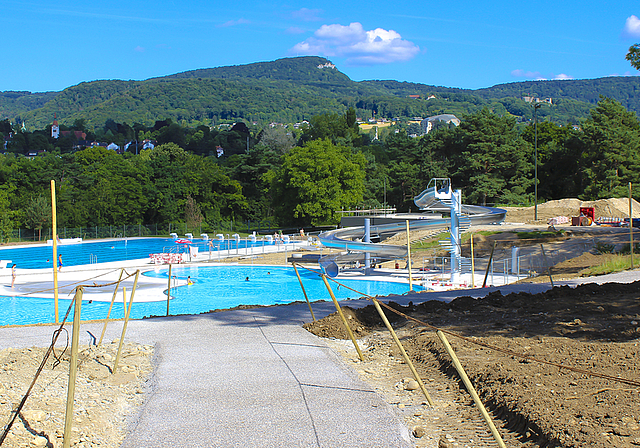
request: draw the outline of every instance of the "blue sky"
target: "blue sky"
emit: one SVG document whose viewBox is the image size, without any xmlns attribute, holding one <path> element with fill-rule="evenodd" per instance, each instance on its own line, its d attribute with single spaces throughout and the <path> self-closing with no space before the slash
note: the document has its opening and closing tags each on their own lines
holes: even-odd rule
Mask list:
<svg viewBox="0 0 640 448">
<path fill-rule="evenodd" d="M 539 79 L 578 79 L 640 74 L 624 59 L 629 46 L 640 41 L 640 2 L 624 0 L 609 2 L 582 0 L 517 2 L 498 0 L 490 2 L 390 2 L 370 1 L 366 2 L 251 0 L 236 2 L 193 0 L 122 1 L 30 0 L 23 2 L 0 0 L 0 38 L 4 44 L 0 72 L 0 91 L 21 90 L 36 92 L 62 89 L 82 82 L 103 79 L 140 80 L 189 70 L 273 60 L 284 57 L 310 55 L 325 56 L 353 80 L 389 79 L 460 88 L 480 88 L 508 82 Z"/>
</svg>

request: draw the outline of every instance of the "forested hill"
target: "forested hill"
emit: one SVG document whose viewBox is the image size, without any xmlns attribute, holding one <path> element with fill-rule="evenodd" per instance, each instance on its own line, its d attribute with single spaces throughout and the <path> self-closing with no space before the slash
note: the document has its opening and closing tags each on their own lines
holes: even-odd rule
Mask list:
<svg viewBox="0 0 640 448">
<path fill-rule="evenodd" d="M 354 82 L 347 76 L 339 71 L 329 60 L 319 57 L 307 56 L 309 57 L 288 58 L 267 62 L 262 62 L 243 65 L 221 67 L 195 70 L 183 72 L 163 77 L 153 78 L 154 80 L 171 79 L 198 78 L 237 79 L 283 80 L 306 84 L 311 84 L 317 82 L 329 83 L 349 87 L 353 87 Z"/>
<path fill-rule="evenodd" d="M 629 110 L 640 113 L 640 100 L 637 95 L 640 85 L 639 77 L 615 77 L 590 80 L 539 81 L 503 84 L 484 89 L 469 90 L 394 81 L 353 81 L 324 57 L 298 57 L 244 65 L 195 70 L 142 81 L 102 80 L 82 83 L 59 92 L 34 93 L 26 92 L 0 92 L 0 119 L 8 118 L 17 123 L 25 122 L 28 128 L 42 129 L 51 123 L 55 114 L 61 124 L 69 125 L 82 118 L 88 126 L 103 126 L 107 120 L 148 125 L 167 118 L 187 124 L 216 124 L 221 122 L 242 120 L 264 124 L 271 122 L 296 122 L 323 113 L 343 113 L 349 107 L 354 107 L 361 118 L 368 118 L 374 113 L 383 118 L 427 116 L 449 112 L 461 116 L 486 108 L 500 115 L 511 114 L 523 121 L 531 119 L 533 108 L 523 100 L 523 96 L 551 97 L 555 106 L 539 109 L 539 118 L 560 123 L 577 123 L 588 116 L 589 110 L 602 95 L 618 100 Z M 419 94 L 418 100 L 409 96 Z"/>
<path fill-rule="evenodd" d="M 640 76 L 628 76 L 626 77 L 610 77 L 594 79 L 572 80 L 529 81 L 497 85 L 489 88 L 475 90 L 474 92 L 484 98 L 495 98 L 533 96 L 541 98 L 556 98 L 573 99 L 596 105 L 601 95 L 607 97 L 615 99 L 628 109 L 640 114 Z"/>
</svg>

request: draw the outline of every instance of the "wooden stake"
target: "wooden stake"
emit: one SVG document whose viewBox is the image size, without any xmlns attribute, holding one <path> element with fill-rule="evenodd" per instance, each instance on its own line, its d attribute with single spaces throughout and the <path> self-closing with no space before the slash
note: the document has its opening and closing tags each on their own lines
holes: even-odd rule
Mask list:
<svg viewBox="0 0 640 448">
<path fill-rule="evenodd" d="M 305 289 L 298 271 L 296 266 L 296 262 L 292 263 L 295 272 L 299 281 L 302 291 L 304 295 L 310 311 L 313 321 L 316 322 L 316 319 L 312 309 L 312 307 L 309 300 Z"/>
<path fill-rule="evenodd" d="M 361 361 L 364 361 L 364 357 L 350 328 L 347 321 L 337 300 L 326 278 L 326 275 L 322 274 L 322 278 L 326 286 L 333 301 L 337 311 L 340 317 L 351 340 L 355 347 L 359 357 Z"/>
<path fill-rule="evenodd" d="M 79 341 L 79 335 L 81 315 L 81 305 L 83 293 L 83 287 L 78 287 L 74 298 L 75 302 L 72 335 L 72 342 L 70 358 L 67 398 L 65 417 L 65 424 L 63 436 L 63 448 L 69 448 L 71 445 L 71 436 L 73 421 L 73 412 L 75 387 L 77 372 L 78 351 Z"/>
<path fill-rule="evenodd" d="M 404 359 L 406 363 L 409 367 L 413 375 L 425 397 L 430 406 L 434 407 L 434 403 L 431 398 L 426 389 L 424 384 L 421 379 L 412 362 L 408 356 L 394 330 L 387 318 L 385 314 L 379 304 L 377 299 L 373 298 L 372 300 L 377 310 L 385 325 L 390 332 Z"/>
<path fill-rule="evenodd" d="M 120 274 L 119 279 L 114 290 L 114 291 L 110 305 L 107 316 L 106 316 L 102 332 L 100 338 L 100 339 L 97 345 L 99 346 L 102 344 L 103 338 L 105 334 L 108 322 L 109 322 L 110 314 L 112 310 L 122 278 L 124 272 L 124 268 L 122 268 Z"/>
<path fill-rule="evenodd" d="M 455 367 L 469 392 L 489 427 L 493 436 L 499 447 L 506 448 L 506 446 L 493 422 L 466 373 L 455 353 L 449 343 L 445 335 L 442 331 L 438 330 L 437 334 L 451 358 Z"/>
<path fill-rule="evenodd" d="M 411 258 L 410 245 L 410 235 L 409 220 L 406 220 L 407 245 L 407 261 L 409 280 L 409 287 L 410 291 L 413 291 L 412 276 Z"/>
</svg>

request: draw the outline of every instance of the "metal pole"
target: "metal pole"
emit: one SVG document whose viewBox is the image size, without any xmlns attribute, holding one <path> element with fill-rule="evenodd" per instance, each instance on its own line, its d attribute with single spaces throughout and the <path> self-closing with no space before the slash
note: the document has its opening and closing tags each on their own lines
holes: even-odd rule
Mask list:
<svg viewBox="0 0 640 448">
<path fill-rule="evenodd" d="M 53 255 L 52 259 L 53 267 L 54 295 L 54 305 L 55 323 L 59 323 L 58 296 L 58 278 L 57 263 L 58 259 L 57 250 L 57 222 L 56 209 L 55 186 L 55 180 L 50 180 L 51 188 L 52 214 L 52 237 Z"/>
<path fill-rule="evenodd" d="M 74 298 L 75 302 L 72 335 L 72 343 L 70 359 L 67 398 L 65 418 L 65 424 L 63 436 L 63 448 L 69 448 L 71 445 L 71 436 L 73 421 L 73 410 L 78 356 L 79 336 L 81 313 L 81 305 L 83 293 L 83 287 L 78 287 Z"/>
</svg>

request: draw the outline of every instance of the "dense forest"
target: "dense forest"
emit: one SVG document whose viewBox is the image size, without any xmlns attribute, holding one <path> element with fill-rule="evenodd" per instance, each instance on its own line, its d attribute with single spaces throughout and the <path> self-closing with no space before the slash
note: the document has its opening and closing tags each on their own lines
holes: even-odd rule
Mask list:
<svg viewBox="0 0 640 448">
<path fill-rule="evenodd" d="M 235 222 L 268 220 L 274 225 L 302 227 L 338 223 L 338 210 L 365 207 L 393 206 L 402 212 L 414 208 L 413 197 L 422 191 L 432 177 L 451 177 L 454 187 L 462 189 L 465 203 L 490 204 L 531 204 L 534 199 L 534 168 L 538 162 L 538 201 L 568 197 L 591 199 L 626 195 L 628 182 L 640 183 L 640 123 L 636 115 L 614 99 L 602 98 L 578 126 L 562 126 L 546 119 L 535 124 L 520 122 L 511 114 L 499 114 L 486 107 L 461 116 L 460 126 L 443 126 L 421 137 L 412 138 L 402 124 L 380 128 L 378 139 L 360 130 L 355 107 L 314 115 L 299 130 L 290 125 L 249 126 L 240 120 L 234 126 L 189 126 L 167 119 L 148 126 L 107 119 L 101 127 L 88 128 L 85 119 L 77 119 L 70 125 L 61 125 L 61 137 L 51 138 L 51 126 L 33 131 L 19 129 L 8 120 L 0 121 L 0 133 L 7 135 L 5 153 L 0 156 L 0 230 L 4 236 L 15 228 L 46 229 L 50 220 L 50 180 L 56 180 L 59 225 L 68 227 L 185 222 L 213 229 L 221 220 Z M 78 134 L 89 140 L 108 139 L 122 144 L 120 151 L 78 145 Z M 39 155 L 28 156 L 37 147 Z"/>
<path fill-rule="evenodd" d="M 238 66 L 201 69 L 140 81 L 103 80 L 82 83 L 59 92 L 34 93 L 26 92 L 0 92 L 0 119 L 4 118 L 31 131 L 43 128 L 52 122 L 55 115 L 60 123 L 70 126 L 82 119 L 89 130 L 98 131 L 109 118 L 119 123 L 138 124 L 149 127 L 159 120 L 169 119 L 184 126 L 215 125 L 240 121 L 264 126 L 272 122 L 287 123 L 300 122 L 316 115 L 339 112 L 343 114 L 352 107 L 363 121 L 372 117 L 387 119 L 425 117 L 446 113 L 460 116 L 486 109 L 499 115 L 512 115 L 519 123 L 533 120 L 533 107 L 523 97 L 550 98 L 554 106 L 539 110 L 540 118 L 560 124 L 577 124 L 589 116 L 589 111 L 597 102 L 601 95 L 618 101 L 629 111 L 640 112 L 640 102 L 637 93 L 640 89 L 640 77 L 613 77 L 589 80 L 535 81 L 504 84 L 477 90 L 459 89 L 387 80 L 354 82 L 326 59 L 318 57 L 298 57 Z"/>
</svg>

